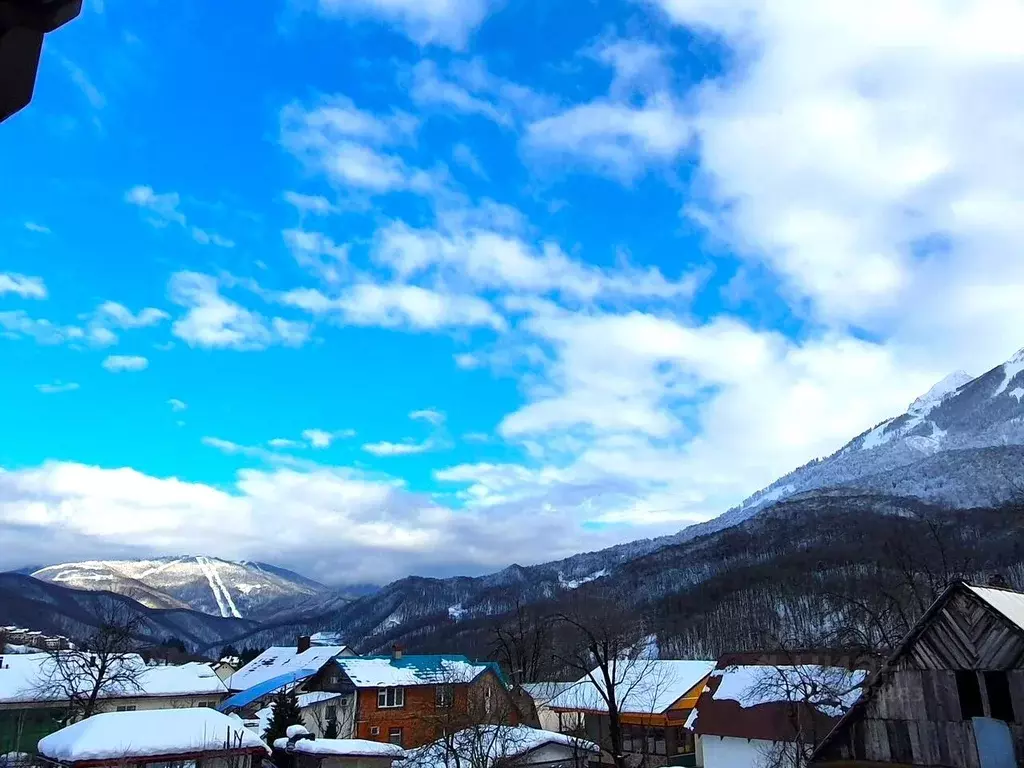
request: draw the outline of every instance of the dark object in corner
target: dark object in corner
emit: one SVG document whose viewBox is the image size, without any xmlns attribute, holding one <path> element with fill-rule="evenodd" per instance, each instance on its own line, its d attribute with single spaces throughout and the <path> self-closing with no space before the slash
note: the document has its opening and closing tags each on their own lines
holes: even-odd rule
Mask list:
<svg viewBox="0 0 1024 768">
<path fill-rule="evenodd" d="M 0 0 L 0 123 L 29 104 L 33 94 L 44 34 L 55 30 L 78 16 L 82 7 L 82 0 Z"/>
</svg>

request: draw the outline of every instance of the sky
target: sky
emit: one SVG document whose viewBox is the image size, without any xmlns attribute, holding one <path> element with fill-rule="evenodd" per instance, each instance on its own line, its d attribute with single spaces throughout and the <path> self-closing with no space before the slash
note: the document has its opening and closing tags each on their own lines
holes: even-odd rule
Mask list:
<svg viewBox="0 0 1024 768">
<path fill-rule="evenodd" d="M 87 0 L 81 17 L 47 37 L 33 104 L 0 127 L 0 400 L 0 568 L 97 558 L 192 554 L 271 561 L 330 583 L 381 583 L 406 575 L 477 574 L 672 532 L 719 514 L 784 473 L 895 414 L 953 369 L 982 374 L 1024 345 L 1024 3 L 1017 0 L 866 0 L 857 4 L 803 0 L 275 0 L 238 9 L 196 0 Z"/>
</svg>

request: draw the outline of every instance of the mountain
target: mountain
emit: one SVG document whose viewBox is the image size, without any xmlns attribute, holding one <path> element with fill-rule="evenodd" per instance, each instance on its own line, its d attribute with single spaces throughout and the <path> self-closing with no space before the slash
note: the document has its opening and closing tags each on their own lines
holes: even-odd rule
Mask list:
<svg viewBox="0 0 1024 768">
<path fill-rule="evenodd" d="M 44 632 L 80 638 L 88 636 L 97 625 L 100 617 L 116 611 L 118 616 L 131 615 L 142 617 L 140 640 L 156 644 L 170 637 L 180 638 L 192 651 L 218 647 L 225 638 L 248 633 L 257 627 L 256 622 L 237 618 L 224 618 L 184 609 L 160 610 L 151 608 L 126 596 L 106 591 L 73 589 L 15 573 L 0 573 L 0 614 L 5 624 L 13 624 Z"/>
<path fill-rule="evenodd" d="M 128 596 L 151 608 L 164 609 L 191 609 L 216 616 L 240 618 L 255 618 L 276 612 L 281 606 L 317 596 L 327 591 L 327 587 L 291 571 L 259 562 L 233 562 L 205 556 L 162 557 L 151 560 L 91 561 L 48 566 L 32 573 L 33 577 L 42 581 L 83 590 L 104 590 Z"/>
<path fill-rule="evenodd" d="M 595 589 L 620 595 L 627 602 L 663 600 L 712 578 L 724 578 L 732 560 L 692 563 L 695 557 L 735 538 L 731 530 L 758 530 L 780 516 L 802 530 L 814 531 L 816 514 L 829 514 L 846 526 L 871 519 L 880 531 L 891 529 L 889 518 L 919 508 L 947 510 L 998 509 L 1024 496 L 1024 353 L 1024 349 L 1008 361 L 975 379 L 963 372 L 952 373 L 910 404 L 906 412 L 863 432 L 830 456 L 814 460 L 780 478 L 719 517 L 669 536 L 634 542 L 552 563 L 522 567 L 517 565 L 484 577 L 436 579 L 410 577 L 394 582 L 371 595 L 352 602 L 306 601 L 273 615 L 259 631 L 259 642 L 283 642 L 300 631 L 335 630 L 365 651 L 379 650 L 398 640 L 413 647 L 453 637 L 454 625 L 470 626 L 475 621 L 505 613 L 518 604 L 560 599 L 577 589 Z M 823 559 L 838 543 L 827 537 L 819 547 Z M 872 557 L 869 550 L 860 550 L 860 557 Z M 748 539 L 756 551 L 757 536 Z"/>
</svg>

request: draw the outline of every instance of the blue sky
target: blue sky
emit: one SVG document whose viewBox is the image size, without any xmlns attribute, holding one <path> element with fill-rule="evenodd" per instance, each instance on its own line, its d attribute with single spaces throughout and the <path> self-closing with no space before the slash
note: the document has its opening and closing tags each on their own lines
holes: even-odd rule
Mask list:
<svg viewBox="0 0 1024 768">
<path fill-rule="evenodd" d="M 1017 228 L 1022 182 L 1008 170 L 1024 148 L 1009 126 L 1019 124 L 1021 45 L 1005 34 L 1019 6 L 910 4 L 894 19 L 882 4 L 840 11 L 815 5 L 687 0 L 503 0 L 281 0 L 243 14 L 188 1 L 173 6 L 103 0 L 47 40 L 33 105 L 0 127 L 5 183 L 0 190 L 0 347 L 4 414 L 0 455 L 0 529 L 13 541 L 0 566 L 104 556 L 193 553 L 267 559 L 334 582 L 383 581 L 406 574 L 476 573 L 668 532 L 716 515 L 792 467 L 831 450 L 906 404 L 954 367 L 980 373 L 1020 347 L 1024 267 Z"/>
</svg>

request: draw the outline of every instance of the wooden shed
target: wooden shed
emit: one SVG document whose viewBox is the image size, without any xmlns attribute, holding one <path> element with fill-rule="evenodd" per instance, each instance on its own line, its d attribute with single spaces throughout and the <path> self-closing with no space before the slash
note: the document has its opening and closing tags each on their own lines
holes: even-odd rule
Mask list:
<svg viewBox="0 0 1024 768">
<path fill-rule="evenodd" d="M 838 723 L 816 750 L 811 764 L 816 767 L 877 766 L 916 766 L 968 768 L 1024 765 L 1024 594 L 996 587 L 979 587 L 958 583 L 949 587 L 932 605 L 869 684 L 862 698 Z"/>
</svg>

